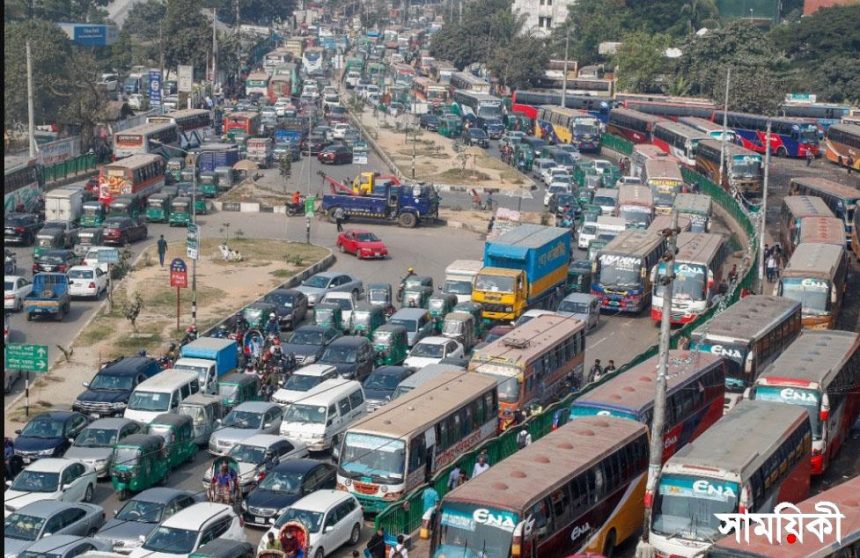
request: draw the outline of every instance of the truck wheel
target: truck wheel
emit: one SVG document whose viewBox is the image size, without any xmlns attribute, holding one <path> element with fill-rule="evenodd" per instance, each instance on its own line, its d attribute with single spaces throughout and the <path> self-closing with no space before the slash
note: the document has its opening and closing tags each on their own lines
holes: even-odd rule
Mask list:
<svg viewBox="0 0 860 558">
<path fill-rule="evenodd" d="M 414 228 L 417 224 L 417 219 L 414 213 L 402 213 L 398 218 L 399 225 L 406 228 Z"/>
</svg>

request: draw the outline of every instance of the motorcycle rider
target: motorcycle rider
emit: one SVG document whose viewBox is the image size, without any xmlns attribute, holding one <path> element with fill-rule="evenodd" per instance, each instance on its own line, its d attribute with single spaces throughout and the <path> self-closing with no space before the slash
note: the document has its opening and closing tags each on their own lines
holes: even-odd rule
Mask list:
<svg viewBox="0 0 860 558">
<path fill-rule="evenodd" d="M 402 300 L 406 282 L 409 278 L 415 275 L 414 268 L 410 267 L 407 269 L 407 273 L 401 280 L 398 288 L 397 295 L 397 300 L 400 301 Z"/>
<path fill-rule="evenodd" d="M 280 325 L 276 313 L 272 312 L 269 316 L 268 320 L 265 326 L 265 335 L 270 336 L 278 337 L 280 333 Z"/>
<path fill-rule="evenodd" d="M 181 344 L 184 345 L 192 341 L 197 339 L 198 335 L 196 326 L 192 325 L 186 329 L 184 338 Z"/>
<path fill-rule="evenodd" d="M 249 325 L 242 312 L 240 311 L 235 314 L 234 321 L 234 331 L 247 331 Z"/>
<path fill-rule="evenodd" d="M 299 191 L 295 191 L 292 195 L 291 199 L 290 208 L 296 213 L 301 212 L 302 204 L 301 195 Z"/>
</svg>

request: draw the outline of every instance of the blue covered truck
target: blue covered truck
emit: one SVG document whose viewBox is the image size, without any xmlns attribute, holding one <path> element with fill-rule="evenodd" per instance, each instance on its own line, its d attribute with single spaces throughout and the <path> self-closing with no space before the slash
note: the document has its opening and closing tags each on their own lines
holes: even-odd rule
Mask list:
<svg viewBox="0 0 860 558">
<path fill-rule="evenodd" d="M 69 279 L 65 273 L 38 273 L 34 276 L 31 292 L 25 297 L 23 305 L 28 321 L 38 316 L 52 317 L 60 321 L 70 312 L 71 297 L 69 291 Z"/>
<path fill-rule="evenodd" d="M 197 373 L 201 383 L 201 388 L 204 392 L 217 393 L 217 379 L 228 373 L 237 369 L 238 365 L 238 346 L 235 340 L 210 337 L 201 337 L 181 347 L 180 352 L 180 358 L 174 363 L 173 368 L 177 370 L 193 371 Z"/>
<path fill-rule="evenodd" d="M 397 222 L 401 227 L 412 228 L 424 221 L 433 221 L 438 217 L 439 197 L 434 187 L 426 184 L 402 184 L 380 180 L 373 182 L 371 191 L 363 194 L 351 193 L 333 193 L 324 195 L 322 201 L 322 209 L 332 220 L 337 207 L 342 208 L 347 216 L 354 218 Z"/>
</svg>

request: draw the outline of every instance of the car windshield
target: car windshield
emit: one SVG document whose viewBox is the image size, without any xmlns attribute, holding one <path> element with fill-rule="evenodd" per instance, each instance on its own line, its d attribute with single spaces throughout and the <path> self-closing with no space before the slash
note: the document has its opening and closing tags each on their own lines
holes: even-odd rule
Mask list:
<svg viewBox="0 0 860 558">
<path fill-rule="evenodd" d="M 218 385 L 218 395 L 224 400 L 228 401 L 232 401 L 238 396 L 239 392 L 239 384 L 234 384 L 219 382 Z"/>
<path fill-rule="evenodd" d="M 680 475 L 664 475 L 660 480 L 657 497 L 654 504 L 652 530 L 659 535 L 680 537 L 712 542 L 719 535 L 720 521 L 718 514 L 734 513 L 737 509 L 739 489 L 737 483 Z"/>
<path fill-rule="evenodd" d="M 632 256 L 623 256 L 612 254 L 604 254 L 600 256 L 599 283 L 604 286 L 613 287 L 635 287 L 639 285 L 641 281 L 641 258 Z"/>
<path fill-rule="evenodd" d="M 389 323 L 403 326 L 408 331 L 414 332 L 418 329 L 416 320 L 405 319 L 401 318 L 392 318 Z M 375 339 L 391 340 L 393 337 L 393 331 L 377 331 L 374 333 Z"/>
<path fill-rule="evenodd" d="M 311 533 L 315 533 L 319 531 L 322 522 L 323 514 L 318 512 L 303 510 L 292 508 L 288 508 L 278 519 L 275 525 L 279 530 L 287 521 L 297 521 L 304 525 Z"/>
<path fill-rule="evenodd" d="M 830 292 L 830 285 L 828 281 L 810 278 L 786 278 L 781 279 L 780 286 L 780 293 L 782 297 L 801 302 L 803 313 L 807 314 L 826 315 L 829 310 Z"/>
<path fill-rule="evenodd" d="M 296 404 L 291 404 L 285 412 L 284 422 L 301 423 L 309 423 L 324 424 L 326 419 L 326 407 L 310 405 Z"/>
<path fill-rule="evenodd" d="M 287 307 L 293 307 L 293 297 L 289 295 L 283 294 L 268 294 L 264 299 L 264 301 L 270 303 Z"/>
<path fill-rule="evenodd" d="M 29 541 L 35 541 L 39 535 L 47 519 L 45 518 L 18 513 L 14 513 L 4 519 L 4 538 L 8 538 Z"/>
<path fill-rule="evenodd" d="M 259 484 L 258 488 L 291 495 L 300 494 L 301 489 L 302 475 L 291 472 L 280 472 L 274 471 L 267 474 Z"/>
<path fill-rule="evenodd" d="M 437 358 L 442 358 L 444 355 L 444 345 L 440 344 L 420 343 L 415 345 L 410 354 L 410 356 L 418 357 Z"/>
<path fill-rule="evenodd" d="M 37 417 L 26 424 L 20 435 L 26 437 L 41 438 L 45 439 L 63 437 L 63 423 L 48 417 Z"/>
<path fill-rule="evenodd" d="M 42 263 L 54 264 L 58 264 L 63 263 L 65 259 L 63 255 L 43 254 L 37 258 L 37 262 L 38 261 Z"/>
<path fill-rule="evenodd" d="M 194 530 L 181 529 L 159 526 L 150 534 L 143 546 L 144 549 L 154 552 L 160 552 L 172 554 L 188 554 L 193 551 L 199 532 Z"/>
<path fill-rule="evenodd" d="M 358 241 L 365 242 L 377 242 L 380 240 L 375 234 L 368 232 L 364 233 L 357 233 L 355 236 Z"/>
<path fill-rule="evenodd" d="M 222 423 L 222 426 L 242 429 L 258 429 L 261 427 L 263 419 L 263 413 L 238 410 L 233 410 L 225 417 Z"/>
<path fill-rule="evenodd" d="M 74 447 L 87 447 L 96 448 L 111 447 L 116 443 L 118 436 L 118 430 L 114 429 L 98 428 L 86 428 L 75 438 Z"/>
<path fill-rule="evenodd" d="M 112 390 L 130 390 L 133 388 L 134 380 L 133 376 L 125 376 L 106 374 L 97 374 L 93 379 L 88 387 L 89 389 Z"/>
<path fill-rule="evenodd" d="M 132 410 L 147 411 L 154 411 L 163 412 L 169 410 L 169 406 L 171 397 L 170 393 L 151 392 L 141 391 L 134 391 L 131 396 L 128 405 L 128 409 Z"/>
<path fill-rule="evenodd" d="M 266 448 L 263 447 L 240 444 L 233 447 L 229 452 L 229 456 L 240 462 L 256 464 L 262 464 L 265 460 L 266 452 Z"/>
<path fill-rule="evenodd" d="M 329 304 L 333 304 L 337 306 L 342 310 L 352 310 L 353 304 L 352 300 L 348 298 L 340 298 L 342 297 L 335 298 L 329 297 L 324 300 L 324 303 Z M 325 310 L 321 308 L 316 311 Z"/>
<path fill-rule="evenodd" d="M 292 374 L 285 383 L 284 389 L 292 391 L 305 392 L 320 384 L 322 380 L 320 376 L 296 374 Z"/>
<path fill-rule="evenodd" d="M 403 480 L 406 451 L 406 446 L 403 440 L 370 434 L 348 432 L 345 438 L 339 461 L 339 468 L 348 476 L 353 478 L 366 476 L 378 482 Z"/>
<path fill-rule="evenodd" d="M 5 281 L 4 284 L 4 290 L 7 291 L 12 291 L 15 289 L 14 282 L 12 281 Z"/>
<path fill-rule="evenodd" d="M 346 363 L 351 364 L 357 361 L 357 347 L 337 346 L 329 346 L 324 352 L 321 359 L 322 362 L 329 362 Z"/>
<path fill-rule="evenodd" d="M 47 493 L 54 492 L 58 489 L 59 477 L 59 473 L 44 472 L 28 470 L 25 469 L 17 476 L 11 486 L 12 490 L 24 492 L 43 492 Z"/>
<path fill-rule="evenodd" d="M 300 345 L 321 345 L 323 342 L 323 334 L 321 331 L 297 330 L 289 338 L 288 343 Z"/>
<path fill-rule="evenodd" d="M 386 391 L 390 391 L 395 389 L 402 379 L 401 375 L 399 374 L 372 373 L 365 381 L 363 387 L 366 389 L 370 389 Z"/>
<path fill-rule="evenodd" d="M 564 312 L 578 314 L 588 314 L 588 304 L 582 302 L 563 300 L 560 304 L 558 308 L 558 312 Z"/>
<path fill-rule="evenodd" d="M 316 275 L 309 278 L 303 282 L 304 286 L 316 288 L 325 288 L 328 286 L 330 279 L 329 277 L 318 275 Z"/>
<path fill-rule="evenodd" d="M 122 507 L 116 515 L 116 519 L 123 521 L 129 521 L 143 523 L 159 523 L 162 518 L 162 513 L 164 509 L 164 504 L 155 502 L 150 502 L 132 499 Z"/>
<path fill-rule="evenodd" d="M 472 293 L 472 285 L 471 281 L 457 280 L 446 280 L 443 290 L 443 292 L 453 294 L 460 294 L 467 295 Z"/>
<path fill-rule="evenodd" d="M 476 278 L 475 287 L 479 291 L 502 292 L 507 292 L 509 293 L 514 291 L 515 278 L 508 276 L 500 276 L 479 274 Z"/>
</svg>

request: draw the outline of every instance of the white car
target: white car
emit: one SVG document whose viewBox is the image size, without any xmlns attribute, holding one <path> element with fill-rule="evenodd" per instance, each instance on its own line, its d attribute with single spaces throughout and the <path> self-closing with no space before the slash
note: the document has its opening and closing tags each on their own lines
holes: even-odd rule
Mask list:
<svg viewBox="0 0 860 558">
<path fill-rule="evenodd" d="M 615 187 L 617 188 L 623 185 L 642 185 L 643 183 L 642 179 L 638 177 L 634 176 L 622 176 L 617 180 Z"/>
<path fill-rule="evenodd" d="M 557 166 L 543 166 L 540 172 L 540 176 L 542 180 L 545 184 L 550 184 L 553 180 L 553 176 L 557 175 L 562 173 L 569 176 L 566 168 Z"/>
<path fill-rule="evenodd" d="M 85 297 L 98 299 L 102 294 L 107 292 L 109 280 L 109 275 L 100 268 L 83 265 L 81 266 L 73 266 L 67 273 L 69 280 L 69 294 L 73 297 Z"/>
<path fill-rule="evenodd" d="M 544 206 L 548 206 L 551 199 L 553 195 L 564 193 L 571 193 L 571 188 L 569 183 L 561 182 L 553 182 L 546 188 L 544 198 Z"/>
<path fill-rule="evenodd" d="M 23 304 L 23 299 L 32 291 L 32 283 L 26 278 L 19 276 L 4 276 L 4 310 L 21 311 Z"/>
<path fill-rule="evenodd" d="M 334 139 L 344 139 L 346 132 L 350 129 L 350 125 L 347 123 L 336 123 L 333 127 L 332 135 Z"/>
<path fill-rule="evenodd" d="M 465 353 L 463 345 L 457 341 L 446 337 L 436 336 L 429 336 L 422 339 L 414 345 L 404 363 L 404 366 L 411 367 L 419 369 L 426 365 L 439 363 L 443 358 L 463 358 Z"/>
<path fill-rule="evenodd" d="M 108 263 L 100 263 L 98 260 L 98 251 L 118 250 L 116 248 L 105 246 L 91 246 L 84 257 L 84 265 L 88 267 L 93 267 L 101 269 L 105 274 L 108 270 Z"/>
<path fill-rule="evenodd" d="M 342 322 L 347 329 L 351 329 L 352 315 L 357 303 L 355 295 L 351 292 L 330 291 L 326 293 L 321 300 L 321 303 L 328 303 L 337 305 L 341 308 Z"/>
<path fill-rule="evenodd" d="M 368 98 L 373 95 L 379 96 L 381 93 L 379 86 L 373 84 L 369 84 L 364 92 L 365 97 Z"/>
<path fill-rule="evenodd" d="M 569 170 L 565 167 L 557 167 L 550 170 L 549 177 L 549 183 L 564 182 L 570 184 L 572 180 Z"/>
<path fill-rule="evenodd" d="M 276 108 L 272 106 L 268 106 L 262 108 L 260 112 L 261 117 L 276 118 L 278 116 Z"/>
<path fill-rule="evenodd" d="M 142 110 L 145 100 L 143 96 L 139 94 L 133 94 L 129 96 L 127 102 L 129 107 L 133 110 L 138 111 Z"/>
<path fill-rule="evenodd" d="M 275 114 L 280 117 L 285 115 L 287 110 L 291 107 L 291 103 L 283 102 L 278 101 L 274 106 Z"/>
<path fill-rule="evenodd" d="M 281 527 L 288 521 L 296 520 L 307 526 L 309 533 L 307 558 L 322 558 L 333 553 L 344 544 L 356 545 L 360 540 L 363 521 L 363 509 L 354 496 L 346 491 L 327 489 L 321 489 L 308 495 L 281 511 L 277 520 L 259 542 L 258 551 L 265 550 L 268 533 L 273 533 L 277 539 Z"/>
<path fill-rule="evenodd" d="M 229 505 L 217 503 L 201 502 L 182 509 L 163 521 L 146 536 L 142 545 L 131 552 L 130 558 L 171 558 L 188 557 L 201 546 L 217 538 L 227 539 L 242 542 L 247 541 L 240 519 Z"/>
<path fill-rule="evenodd" d="M 300 96 L 310 98 L 315 100 L 319 98 L 320 94 L 318 90 L 314 87 L 309 87 L 305 86 Z"/>
<path fill-rule="evenodd" d="M 69 502 L 91 502 L 97 480 L 96 471 L 90 466 L 75 460 L 62 458 L 42 458 L 28 466 L 19 473 L 4 494 L 4 518 L 22 507 L 33 502 L 43 500 L 51 500 Z"/>
<path fill-rule="evenodd" d="M 594 160 L 594 164 L 595 168 L 600 175 L 605 174 L 611 172 L 613 166 L 610 161 L 597 159 L 598 160 Z"/>
</svg>

